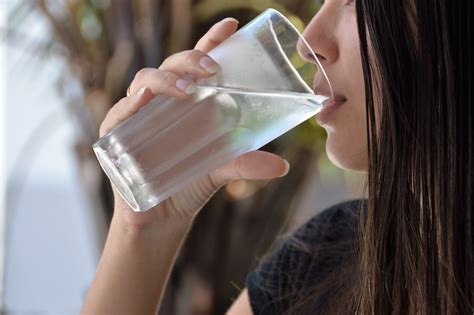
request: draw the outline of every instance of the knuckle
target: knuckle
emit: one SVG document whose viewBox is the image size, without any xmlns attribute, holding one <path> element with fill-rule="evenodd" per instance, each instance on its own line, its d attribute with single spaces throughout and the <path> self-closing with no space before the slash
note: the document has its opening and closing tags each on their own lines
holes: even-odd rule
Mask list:
<svg viewBox="0 0 474 315">
<path fill-rule="evenodd" d="M 215 39 L 211 38 L 209 38 L 207 44 L 210 45 L 212 47 L 214 47 L 218 46 L 221 42 Z"/>
<path fill-rule="evenodd" d="M 174 95 L 176 88 L 176 82 L 179 78 L 179 76 L 171 72 L 163 71 L 161 71 L 159 75 L 159 80 L 156 81 L 160 83 L 158 85 L 156 88 L 156 92 L 159 93 L 166 93 L 164 94 L 170 93 Z"/>
<path fill-rule="evenodd" d="M 225 183 L 221 183 L 217 182 L 213 175 L 213 173 L 209 173 L 207 176 L 207 180 L 210 186 L 212 191 L 214 191 L 222 187 Z"/>
<path fill-rule="evenodd" d="M 129 99 L 129 97 L 124 97 L 120 99 L 116 104 L 112 106 L 111 110 L 108 113 L 113 115 L 117 109 L 117 108 L 121 107 L 127 103 Z"/>
<path fill-rule="evenodd" d="M 185 58 L 185 63 L 187 64 L 191 64 L 193 65 L 198 62 L 198 60 L 204 55 L 200 50 L 196 50 L 189 50 Z"/>
<path fill-rule="evenodd" d="M 145 77 L 149 75 L 151 71 L 155 70 L 151 68 L 143 68 L 139 70 L 135 75 L 133 82 L 141 80 Z"/>
<path fill-rule="evenodd" d="M 175 54 L 172 54 L 168 56 L 163 60 L 162 64 L 164 64 L 168 63 L 174 59 Z"/>
<path fill-rule="evenodd" d="M 242 169 L 242 162 L 243 156 L 240 156 L 235 159 L 235 171 L 238 178 L 243 178 Z"/>
<path fill-rule="evenodd" d="M 112 107 L 107 114 L 104 120 L 104 122 L 108 122 L 113 120 L 121 116 L 122 109 L 125 108 L 128 101 L 127 98 L 123 98 L 120 100 L 114 105 Z"/>
<path fill-rule="evenodd" d="M 169 64 L 171 64 L 176 56 L 176 54 L 172 54 L 165 58 L 158 69 L 162 69 L 163 68 Z"/>
<path fill-rule="evenodd" d="M 162 80 L 170 84 L 174 84 L 174 81 L 176 81 L 177 77 L 178 76 L 173 73 L 168 71 L 163 71 L 159 70 L 158 73 L 158 74 Z"/>
</svg>

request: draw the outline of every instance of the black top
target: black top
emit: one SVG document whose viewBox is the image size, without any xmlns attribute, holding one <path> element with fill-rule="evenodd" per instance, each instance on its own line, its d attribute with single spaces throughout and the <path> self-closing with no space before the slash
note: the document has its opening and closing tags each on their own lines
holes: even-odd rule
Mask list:
<svg viewBox="0 0 474 315">
<path fill-rule="evenodd" d="M 327 209 L 315 216 L 298 229 L 287 239 L 280 242 L 270 256 L 263 261 L 258 268 L 249 274 L 246 280 L 246 284 L 252 309 L 255 315 L 282 314 L 315 285 L 322 282 L 329 273 L 336 270 L 343 262 L 347 262 L 354 248 L 353 244 L 357 234 L 357 209 L 362 205 L 366 209 L 366 200 L 354 200 L 338 204 Z M 329 291 L 327 297 L 323 294 L 319 300 L 315 301 L 311 313 L 316 314 L 321 313 L 321 308 L 329 299 Z"/>
</svg>

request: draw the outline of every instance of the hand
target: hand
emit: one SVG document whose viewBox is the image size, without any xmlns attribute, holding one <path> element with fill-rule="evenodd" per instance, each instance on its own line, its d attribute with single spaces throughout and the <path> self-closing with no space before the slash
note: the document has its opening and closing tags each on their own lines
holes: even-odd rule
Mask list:
<svg viewBox="0 0 474 315">
<path fill-rule="evenodd" d="M 101 136 L 132 115 L 145 105 L 156 95 L 160 94 L 172 96 L 182 99 L 188 98 L 195 90 L 194 83 L 183 78 L 190 76 L 197 79 L 211 77 L 220 70 L 219 65 L 209 57 L 206 53 L 230 36 L 236 31 L 238 23 L 235 19 L 227 18 L 216 24 L 202 37 L 196 45 L 194 50 L 185 51 L 174 54 L 167 58 L 158 69 L 152 68 L 144 68 L 138 72 L 130 86 L 130 96 L 123 98 L 111 108 L 101 125 L 100 132 Z M 157 220 L 178 219 L 193 219 L 198 212 L 219 188 L 232 180 L 241 179 L 270 179 L 283 176 L 288 172 L 289 166 L 285 160 L 274 154 L 265 151 L 255 150 L 242 155 L 236 158 L 189 185 L 148 211 L 141 213 L 137 213 L 131 210 L 114 188 L 115 202 L 114 218 L 118 216 L 131 226 L 140 228 L 152 226 Z"/>
</svg>

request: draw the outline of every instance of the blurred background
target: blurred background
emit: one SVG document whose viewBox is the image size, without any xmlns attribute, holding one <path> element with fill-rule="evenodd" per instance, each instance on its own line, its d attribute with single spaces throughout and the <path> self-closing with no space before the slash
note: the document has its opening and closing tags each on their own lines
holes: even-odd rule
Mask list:
<svg viewBox="0 0 474 315">
<path fill-rule="evenodd" d="M 322 4 L 317 0 L 129 0 L 0 0 L 0 8 L 7 20 L 1 27 L 0 44 L 5 56 L 4 69 L 6 94 L 1 96 L 6 102 L 4 125 L 6 135 L 4 149 L 6 194 L 5 211 L 6 219 L 3 223 L 3 273 L 1 306 L 4 314 L 74 314 L 78 312 L 93 277 L 104 243 L 113 209 L 110 186 L 91 149 L 98 136 L 98 127 L 110 107 L 123 96 L 135 73 L 143 67 L 156 67 L 171 53 L 192 48 L 196 42 L 214 23 L 228 16 L 236 17 L 242 26 L 270 6 L 282 12 L 302 31 Z M 219 191 L 200 213 L 179 257 L 171 278 L 160 314 L 223 314 L 243 288 L 246 275 L 274 245 L 277 240 L 323 209 L 339 201 L 363 197 L 364 177 L 359 174 L 340 171 L 329 162 L 325 152 L 325 131 L 312 118 L 260 149 L 279 154 L 290 162 L 291 170 L 286 177 L 270 181 L 234 181 Z"/>
</svg>

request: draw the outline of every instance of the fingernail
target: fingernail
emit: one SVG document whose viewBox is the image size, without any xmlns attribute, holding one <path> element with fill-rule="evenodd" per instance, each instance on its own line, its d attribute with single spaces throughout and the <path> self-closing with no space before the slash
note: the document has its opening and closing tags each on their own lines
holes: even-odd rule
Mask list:
<svg viewBox="0 0 474 315">
<path fill-rule="evenodd" d="M 221 20 L 221 24 L 222 23 L 229 21 L 233 21 L 237 23 L 238 25 L 239 23 L 240 22 L 236 19 L 232 17 L 226 17 L 228 18 L 223 18 L 225 19 Z"/>
<path fill-rule="evenodd" d="M 196 86 L 191 82 L 186 80 L 180 79 L 178 79 L 176 83 L 176 87 L 181 90 L 188 94 L 192 94 L 196 92 L 197 90 Z"/>
<path fill-rule="evenodd" d="M 288 161 L 286 160 L 284 160 L 285 164 L 285 170 L 284 172 L 280 177 L 287 175 L 289 171 L 290 167 L 290 165 Z"/>
<path fill-rule="evenodd" d="M 145 92 L 147 88 L 145 87 L 143 87 L 137 91 L 136 95 L 143 95 Z"/>
<path fill-rule="evenodd" d="M 220 68 L 220 66 L 214 61 L 208 57 L 202 57 L 199 62 L 200 66 L 208 72 L 211 73 L 215 74 L 215 73 L 219 72 Z"/>
</svg>

